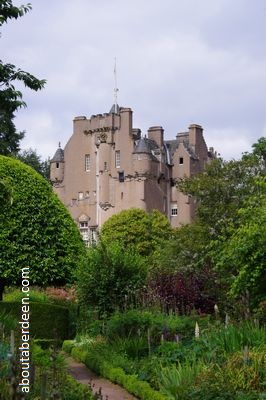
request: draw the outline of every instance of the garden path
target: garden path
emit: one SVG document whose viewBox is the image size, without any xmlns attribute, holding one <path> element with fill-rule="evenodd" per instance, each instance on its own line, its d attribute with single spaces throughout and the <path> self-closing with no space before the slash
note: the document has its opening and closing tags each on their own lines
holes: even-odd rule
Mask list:
<svg viewBox="0 0 266 400">
<path fill-rule="evenodd" d="M 68 368 L 69 373 L 79 382 L 88 385 L 89 381 L 93 387 L 92 388 L 94 393 L 99 391 L 100 387 L 102 392 L 103 398 L 105 400 L 137 400 L 137 398 L 127 392 L 121 387 L 103 378 L 98 376 L 90 370 L 83 364 L 76 361 L 72 357 L 67 357 L 66 360 Z"/>
</svg>

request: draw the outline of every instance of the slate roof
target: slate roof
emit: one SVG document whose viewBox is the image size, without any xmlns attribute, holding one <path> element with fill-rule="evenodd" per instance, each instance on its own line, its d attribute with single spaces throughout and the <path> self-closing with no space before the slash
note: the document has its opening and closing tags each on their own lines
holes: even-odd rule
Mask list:
<svg viewBox="0 0 266 400">
<path fill-rule="evenodd" d="M 51 162 L 63 162 L 64 160 L 64 151 L 60 146 L 56 151 L 56 152 L 51 160 Z"/>
</svg>

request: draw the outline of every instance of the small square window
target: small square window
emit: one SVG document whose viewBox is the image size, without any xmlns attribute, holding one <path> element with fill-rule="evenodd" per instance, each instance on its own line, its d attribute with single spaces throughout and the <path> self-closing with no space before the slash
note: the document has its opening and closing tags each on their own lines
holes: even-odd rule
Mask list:
<svg viewBox="0 0 266 400">
<path fill-rule="evenodd" d="M 178 215 L 178 211 L 177 207 L 172 207 L 171 212 L 171 216 L 177 216 Z"/>
<path fill-rule="evenodd" d="M 185 158 L 181 157 L 179 159 L 179 165 L 183 165 L 184 163 L 184 159 Z"/>
<path fill-rule="evenodd" d="M 84 193 L 83 192 L 79 192 L 78 195 L 78 200 L 83 200 L 84 196 Z"/>
</svg>

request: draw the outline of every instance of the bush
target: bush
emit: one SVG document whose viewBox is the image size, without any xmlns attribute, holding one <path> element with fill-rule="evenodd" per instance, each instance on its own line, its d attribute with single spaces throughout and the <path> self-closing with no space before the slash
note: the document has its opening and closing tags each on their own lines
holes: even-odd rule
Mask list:
<svg viewBox="0 0 266 400">
<path fill-rule="evenodd" d="M 29 266 L 31 284 L 46 285 L 50 283 L 60 285 L 74 280 L 77 267 L 82 263 L 86 253 L 85 247 L 78 229 L 69 213 L 53 191 L 51 185 L 33 169 L 17 160 L 8 157 L 0 156 L 0 176 L 6 183 L 11 194 L 9 201 L 0 202 L 0 246 L 1 250 L 0 257 L 1 273 L 0 278 L 6 278 L 10 284 L 21 284 L 21 268 Z"/>
<path fill-rule="evenodd" d="M 100 243 L 97 247 L 89 248 L 87 262 L 86 266 L 79 270 L 78 286 L 80 303 L 84 306 L 93 306 L 99 313 L 99 317 L 101 318 L 112 313 L 117 309 L 124 309 L 125 305 L 132 294 L 144 285 L 146 276 L 146 269 L 143 258 L 129 250 L 125 251 L 119 244 L 114 244 L 107 247 Z"/>
<path fill-rule="evenodd" d="M 191 316 L 192 317 L 178 316 L 174 315 L 170 316 L 160 313 L 153 313 L 148 311 L 132 310 L 123 313 L 117 312 L 110 317 L 106 324 L 106 335 L 110 340 L 115 339 L 118 337 L 125 337 L 141 335 L 147 337 L 147 330 L 150 329 L 151 337 L 154 344 L 158 344 L 161 340 L 161 336 L 164 335 L 164 338 L 170 340 L 174 340 L 176 334 L 180 339 L 185 340 L 191 339 L 194 335 L 196 320 L 202 329 L 207 326 L 209 321 L 209 317 Z"/>
<path fill-rule="evenodd" d="M 250 351 L 248 358 L 243 357 L 243 353 L 235 353 L 221 366 L 212 363 L 200 376 L 188 398 L 198 400 L 211 400 L 215 399 L 228 400 L 256 400 L 265 398 L 265 380 L 266 376 L 265 367 L 265 348 L 258 351 Z"/>
<path fill-rule="evenodd" d="M 69 332 L 69 313 L 68 308 L 64 307 L 46 303 L 38 303 L 30 302 L 30 328 L 31 338 L 42 339 L 55 339 L 62 340 L 68 338 Z M 17 318 L 20 322 L 21 318 L 21 302 L 0 302 L 0 313 L 3 312 L 8 313 Z"/>
</svg>

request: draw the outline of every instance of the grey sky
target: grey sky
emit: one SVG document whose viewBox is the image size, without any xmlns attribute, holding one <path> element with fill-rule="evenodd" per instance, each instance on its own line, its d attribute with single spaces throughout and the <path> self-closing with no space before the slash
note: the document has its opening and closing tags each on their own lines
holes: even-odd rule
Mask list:
<svg viewBox="0 0 266 400">
<path fill-rule="evenodd" d="M 65 145 L 72 132 L 72 119 L 79 114 L 88 116 L 109 111 L 113 101 L 113 79 L 114 59 L 116 55 L 119 93 L 118 100 L 119 106 L 130 107 L 134 110 L 134 127 L 141 128 L 144 135 L 149 126 L 160 125 L 164 126 L 166 139 L 174 138 L 177 132 L 186 130 L 189 124 L 196 123 L 203 125 L 207 146 L 213 146 L 225 158 L 239 158 L 242 152 L 250 149 L 251 144 L 266 133 L 265 93 L 266 83 L 266 0 L 136 0 L 132 1 L 118 0 L 31 0 L 33 10 L 25 16 L 2 27 L 2 36 L 0 40 L 2 61 L 13 63 L 21 68 L 47 80 L 46 88 L 37 94 L 23 88 L 24 98 L 28 105 L 27 109 L 18 111 L 16 126 L 27 133 L 22 146 L 35 148 L 44 157 L 53 156 L 59 141 Z"/>
</svg>

